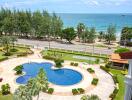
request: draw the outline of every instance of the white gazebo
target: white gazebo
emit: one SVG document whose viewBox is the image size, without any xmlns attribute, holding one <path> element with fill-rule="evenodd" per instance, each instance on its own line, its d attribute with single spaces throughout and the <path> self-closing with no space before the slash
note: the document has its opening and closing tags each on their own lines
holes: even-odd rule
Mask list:
<svg viewBox="0 0 132 100">
<path fill-rule="evenodd" d="M 122 59 L 128 59 L 129 64 L 128 75 L 126 75 L 125 82 L 126 85 L 125 94 L 124 100 L 132 100 L 132 52 L 129 52 L 125 53 L 121 53 L 120 55 Z"/>
</svg>

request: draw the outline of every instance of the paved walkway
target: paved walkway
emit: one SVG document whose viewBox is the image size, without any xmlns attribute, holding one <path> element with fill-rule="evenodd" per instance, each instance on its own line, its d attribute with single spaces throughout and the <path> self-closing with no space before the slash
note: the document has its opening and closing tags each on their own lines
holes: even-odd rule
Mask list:
<svg viewBox="0 0 132 100">
<path fill-rule="evenodd" d="M 40 100 L 80 100 L 80 99 L 82 95 L 74 96 L 71 95 L 71 90 L 74 88 L 84 88 L 86 90 L 86 94 L 97 94 L 101 99 L 102 100 L 107 100 L 109 99 L 109 95 L 113 92 L 115 86 L 111 76 L 102 70 L 100 69 L 98 65 L 88 65 L 81 63 L 79 63 L 79 67 L 77 67 L 67 66 L 71 63 L 69 61 L 65 61 L 64 66 L 66 68 L 74 69 L 74 70 L 78 71 L 83 75 L 83 79 L 80 83 L 70 86 L 68 86 L 64 87 L 51 84 L 49 85 L 55 89 L 55 93 L 52 95 L 47 94 L 43 93 L 40 94 Z M 48 60 L 46 60 L 42 59 L 40 54 L 40 50 L 33 50 L 34 52 L 34 54 L 27 57 L 15 58 L 11 59 L 1 62 L 0 63 L 0 69 L 3 69 L 0 72 L 0 77 L 4 78 L 2 79 L 4 80 L 0 83 L 0 87 L 2 84 L 9 83 L 11 87 L 11 91 L 14 92 L 15 90 L 19 85 L 15 81 L 18 76 L 16 76 L 14 71 L 12 70 L 18 65 L 20 65 L 24 63 L 33 62 L 44 62 Z M 99 78 L 99 82 L 97 86 L 95 87 L 91 86 L 91 82 L 93 77 L 95 77 L 95 76 Z M 92 67 L 95 71 L 96 75 L 92 75 L 88 73 L 85 69 L 90 68 L 88 67 Z M 51 61 L 47 61 L 49 62 L 51 62 Z M 35 100 L 35 96 L 34 99 Z"/>
</svg>

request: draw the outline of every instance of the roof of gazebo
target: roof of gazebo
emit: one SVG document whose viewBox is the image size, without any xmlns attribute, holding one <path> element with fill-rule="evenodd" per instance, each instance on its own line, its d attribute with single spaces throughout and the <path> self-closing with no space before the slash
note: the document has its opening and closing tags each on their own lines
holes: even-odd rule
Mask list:
<svg viewBox="0 0 132 100">
<path fill-rule="evenodd" d="M 122 60 L 123 59 L 132 59 L 132 52 L 127 52 L 125 53 L 121 53 L 119 54 Z"/>
<path fill-rule="evenodd" d="M 120 55 L 115 53 L 113 54 L 111 54 L 110 59 L 110 61 L 117 63 L 126 64 L 128 64 L 128 60 L 126 59 L 122 59 Z"/>
</svg>

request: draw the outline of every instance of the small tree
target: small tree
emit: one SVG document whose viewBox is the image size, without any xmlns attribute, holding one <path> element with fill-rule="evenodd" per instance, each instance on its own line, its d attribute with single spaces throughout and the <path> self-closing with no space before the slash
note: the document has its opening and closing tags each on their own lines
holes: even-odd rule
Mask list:
<svg viewBox="0 0 132 100">
<path fill-rule="evenodd" d="M 17 43 L 17 37 L 15 36 L 11 36 L 11 41 L 13 48 L 14 51 L 15 43 L 16 41 Z"/>
<path fill-rule="evenodd" d="M 9 94 L 10 92 L 10 87 L 8 83 L 6 84 L 5 84 L 1 86 L 2 94 L 5 95 Z"/>
<path fill-rule="evenodd" d="M 73 27 L 69 27 L 71 28 L 67 28 L 63 30 L 63 38 L 67 40 L 67 42 L 68 40 L 70 44 L 71 42 L 71 41 L 75 39 L 76 35 L 76 34 Z"/>
<path fill-rule="evenodd" d="M 13 69 L 15 70 L 17 75 L 22 74 L 23 66 L 21 65 L 17 66 Z"/>
<path fill-rule="evenodd" d="M 64 61 L 60 59 L 56 59 L 54 60 L 55 64 L 55 67 L 60 68 L 62 67 L 62 64 Z"/>
<path fill-rule="evenodd" d="M 105 40 L 109 43 L 107 44 L 111 44 L 111 41 L 115 41 L 116 39 L 116 34 L 115 36 L 116 28 L 116 27 L 112 25 L 109 25 L 108 29 L 107 27 L 107 33 L 105 35 Z"/>
<path fill-rule="evenodd" d="M 100 31 L 98 37 L 98 38 L 101 43 L 102 39 L 104 39 L 104 32 L 102 31 Z"/>
<path fill-rule="evenodd" d="M 0 38 L 0 42 L 4 47 L 5 51 L 5 55 L 9 56 L 11 54 L 9 52 L 11 40 L 10 36 L 3 36 Z"/>
</svg>

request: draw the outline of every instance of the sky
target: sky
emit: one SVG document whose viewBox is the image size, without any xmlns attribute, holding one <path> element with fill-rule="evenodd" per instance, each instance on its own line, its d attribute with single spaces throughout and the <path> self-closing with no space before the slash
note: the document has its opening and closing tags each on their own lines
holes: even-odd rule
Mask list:
<svg viewBox="0 0 132 100">
<path fill-rule="evenodd" d="M 30 9 L 31 11 L 40 10 L 46 10 L 50 12 L 63 13 L 132 13 L 132 0 L 0 0 L 0 7 L 8 8 L 13 9 L 22 9 L 20 10 Z"/>
</svg>

